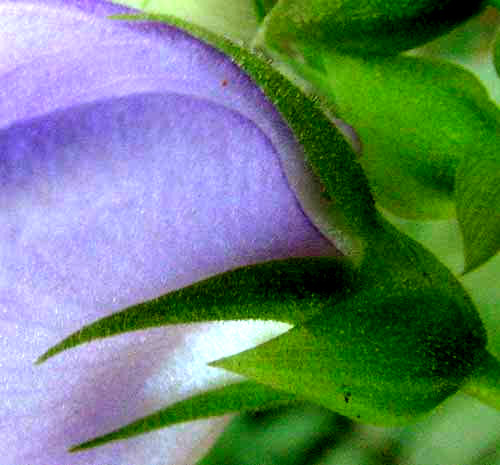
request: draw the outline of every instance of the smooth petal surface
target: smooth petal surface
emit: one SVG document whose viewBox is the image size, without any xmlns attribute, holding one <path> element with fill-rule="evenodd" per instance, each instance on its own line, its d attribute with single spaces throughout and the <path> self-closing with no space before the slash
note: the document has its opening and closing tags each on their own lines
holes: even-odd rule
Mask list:
<svg viewBox="0 0 500 465">
<path fill-rule="evenodd" d="M 129 334 L 73 350 L 35 368 L 32 363 L 46 349 L 81 326 L 124 307 L 146 300 L 228 269 L 275 258 L 337 253 L 303 214 L 281 170 L 280 157 L 301 152 L 287 127 L 258 89 L 226 57 L 178 30 L 163 26 L 110 22 L 105 15 L 125 11 L 101 1 L 5 1 L 0 6 L 0 399 L 0 431 L 3 437 L 2 463 L 40 465 L 142 465 L 194 463 L 204 441 L 222 427 L 212 420 L 184 425 L 70 456 L 66 451 L 69 446 L 118 427 L 207 387 L 239 379 L 204 364 L 260 343 L 288 329 L 287 324 L 244 322 L 171 327 Z"/>
</svg>

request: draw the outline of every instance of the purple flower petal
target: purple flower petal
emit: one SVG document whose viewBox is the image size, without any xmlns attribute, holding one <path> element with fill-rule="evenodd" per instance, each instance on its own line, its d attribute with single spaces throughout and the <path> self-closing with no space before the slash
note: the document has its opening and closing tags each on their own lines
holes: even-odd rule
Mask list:
<svg viewBox="0 0 500 465">
<path fill-rule="evenodd" d="M 101 1 L 7 0 L 0 7 L 0 333 L 0 431 L 4 439 L 2 461 L 8 464 L 57 465 L 179 464 L 195 462 L 189 455 L 217 424 L 214 420 L 184 425 L 69 456 L 65 451 L 71 445 L 120 426 L 204 388 L 239 379 L 204 364 L 255 345 L 289 328 L 284 324 L 247 322 L 181 326 L 127 334 L 69 351 L 39 367 L 33 367 L 34 359 L 63 337 L 87 323 L 122 308 L 238 266 L 292 256 L 335 254 L 335 248 L 322 236 L 303 213 L 283 174 L 280 158 L 302 154 L 290 131 L 256 86 L 224 56 L 182 32 L 166 26 L 129 24 L 107 20 L 105 15 L 124 10 Z"/>
</svg>

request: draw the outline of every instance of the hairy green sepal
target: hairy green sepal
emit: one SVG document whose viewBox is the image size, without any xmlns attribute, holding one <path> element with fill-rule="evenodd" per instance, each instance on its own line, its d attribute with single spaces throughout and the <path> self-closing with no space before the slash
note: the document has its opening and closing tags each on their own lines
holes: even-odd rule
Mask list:
<svg viewBox="0 0 500 465">
<path fill-rule="evenodd" d="M 297 258 L 270 262 L 244 267 L 215 276 L 157 298 L 126 309 L 96 321 L 71 335 L 49 350 L 38 359 L 38 364 L 63 351 L 90 341 L 132 331 L 174 324 L 214 321 L 241 320 L 272 320 L 295 324 L 305 321 L 335 303 L 345 298 L 356 286 L 355 274 L 351 265 L 344 260 L 336 258 Z"/>
<path fill-rule="evenodd" d="M 73 447 L 69 451 L 75 452 L 99 446 L 114 441 L 127 439 L 142 434 L 179 423 L 223 415 L 230 413 L 267 409 L 292 403 L 298 400 L 295 395 L 279 391 L 251 381 L 232 384 L 195 395 L 185 400 L 178 402 L 116 430 Z"/>
</svg>

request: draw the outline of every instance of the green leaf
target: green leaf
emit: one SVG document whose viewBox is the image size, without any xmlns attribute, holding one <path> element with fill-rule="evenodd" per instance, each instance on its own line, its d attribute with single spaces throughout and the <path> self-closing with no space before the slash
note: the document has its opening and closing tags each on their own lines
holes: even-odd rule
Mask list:
<svg viewBox="0 0 500 465">
<path fill-rule="evenodd" d="M 403 2 L 399 0 L 280 0 L 266 18 L 260 31 L 257 43 L 270 46 L 282 51 L 292 50 L 301 44 L 309 44 L 317 49 L 336 50 L 350 54 L 369 55 L 392 55 L 421 45 L 445 33 L 481 11 L 486 5 L 485 0 L 470 0 L 466 2 L 455 0 L 416 0 Z"/>
<path fill-rule="evenodd" d="M 217 416 L 233 412 L 250 411 L 272 408 L 298 401 L 296 396 L 278 391 L 251 381 L 232 384 L 196 395 L 167 407 L 116 430 L 102 436 L 97 437 L 71 448 L 70 451 L 75 452 L 99 446 L 113 441 L 127 439 L 142 434 L 179 423 Z"/>
<path fill-rule="evenodd" d="M 336 258 L 293 258 L 284 260 L 274 261 L 236 269 L 210 278 L 144 303 L 126 309 L 99 320 L 82 328 L 51 348 L 36 361 L 40 363 L 62 351 L 93 340 L 136 330 L 175 324 L 211 321 L 256 319 L 281 321 L 293 324 L 302 322 L 348 296 L 355 284 L 355 275 L 351 265 L 346 261 Z"/>
<path fill-rule="evenodd" d="M 433 290 L 409 293 L 400 290 L 388 295 L 377 288 L 360 293 L 319 316 L 260 346 L 210 364 L 229 370 L 275 388 L 291 392 L 359 421 L 383 425 L 399 425 L 415 420 L 435 407 L 446 398 L 456 392 L 484 356 L 485 338 L 474 324 L 469 323 L 456 300 Z"/>
<path fill-rule="evenodd" d="M 472 73 L 459 66 L 442 61 L 406 56 L 368 60 L 333 54 L 323 55 L 324 75 L 296 62 L 291 62 L 307 79 L 312 79 L 335 106 L 338 116 L 355 128 L 361 140 L 363 148 L 360 159 L 377 201 L 382 207 L 399 216 L 412 219 L 434 219 L 455 216 L 454 191 L 456 169 L 461 160 L 472 152 L 477 159 L 491 152 L 497 144 L 500 127 L 500 113 L 483 86 Z"/>
<path fill-rule="evenodd" d="M 162 15 L 122 15 L 115 18 L 129 20 L 161 21 L 178 27 L 211 45 L 232 58 L 237 65 L 250 76 L 272 102 L 288 124 L 304 151 L 307 164 L 303 173 L 308 179 L 294 177 L 293 172 L 287 160 L 282 160 L 284 170 L 291 187 L 306 213 L 326 237 L 342 249 L 344 253 L 352 258 L 357 258 L 362 255 L 364 241 L 378 225 L 378 216 L 367 180 L 352 148 L 330 118 L 323 110 L 318 99 L 305 94 L 302 90 L 286 78 L 263 57 L 239 46 L 221 36 L 175 17 Z M 324 192 L 318 190 L 321 182 Z"/>
<path fill-rule="evenodd" d="M 226 427 L 206 456 L 201 459 L 196 465 L 321 465 L 315 460 L 324 456 L 325 452 L 343 440 L 349 437 L 353 430 L 353 424 L 347 419 L 329 410 L 308 402 L 298 403 L 265 411 L 260 411 L 256 414 L 244 414 L 237 417 Z M 251 450 L 248 444 L 252 444 Z"/>
<path fill-rule="evenodd" d="M 500 152 L 498 152 L 498 144 L 500 133 L 497 129 L 497 147 L 496 151 L 486 156 L 481 157 L 467 156 L 458 168 L 456 183 L 456 189 L 457 215 L 463 238 L 465 253 L 465 272 L 469 272 L 486 262 L 500 250 Z"/>
</svg>

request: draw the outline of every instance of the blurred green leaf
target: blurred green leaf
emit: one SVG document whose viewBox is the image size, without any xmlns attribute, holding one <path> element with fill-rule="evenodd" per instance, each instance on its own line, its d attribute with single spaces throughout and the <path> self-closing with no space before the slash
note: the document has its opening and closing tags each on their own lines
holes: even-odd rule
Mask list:
<svg viewBox="0 0 500 465">
<path fill-rule="evenodd" d="M 207 455 L 196 465 L 312 465 L 330 449 L 336 446 L 352 434 L 354 425 L 351 421 L 329 410 L 311 403 L 297 403 L 271 410 L 239 415 L 230 424 Z"/>
<path fill-rule="evenodd" d="M 500 127 L 500 112 L 482 85 L 473 74 L 459 66 L 441 61 L 407 56 L 387 59 L 367 60 L 328 53 L 324 62 L 327 75 L 322 76 L 302 66 L 298 70 L 309 74 L 333 102 L 340 117 L 355 128 L 360 137 L 363 148 L 360 161 L 368 177 L 376 199 L 382 207 L 399 216 L 417 219 L 452 217 L 455 213 L 454 198 L 454 185 L 457 166 L 467 154 L 474 154 L 478 159 L 489 153 L 497 146 Z"/>
<path fill-rule="evenodd" d="M 74 452 L 99 446 L 113 441 L 125 439 L 179 423 L 217 416 L 233 412 L 266 409 L 297 401 L 295 396 L 277 391 L 268 387 L 250 381 L 233 384 L 196 395 L 165 408 L 121 428 L 78 445 L 70 449 Z"/>
<path fill-rule="evenodd" d="M 131 331 L 174 324 L 212 321 L 257 319 L 281 321 L 295 324 L 306 320 L 349 295 L 354 285 L 354 273 L 352 267 L 346 261 L 334 258 L 294 258 L 280 260 L 244 267 L 220 274 L 158 298 L 126 309 L 99 320 L 74 333 L 49 350 L 38 359 L 37 364 L 42 362 L 62 351 L 93 340 Z"/>
<path fill-rule="evenodd" d="M 351 54 L 368 55 L 390 55 L 419 46 L 445 33 L 481 11 L 486 5 L 485 0 L 472 0 L 465 2 L 454 0 L 437 1 L 433 0 L 418 0 L 401 2 L 397 0 L 280 0 L 266 18 L 259 34 L 258 43 L 267 45 L 282 51 L 293 50 L 295 45 L 307 43 L 319 49 L 340 51 Z"/>
<path fill-rule="evenodd" d="M 430 411 L 446 398 L 457 391 L 484 353 L 485 339 L 478 322 L 471 322 L 453 299 L 432 291 L 411 292 L 400 290 L 388 295 L 381 282 L 381 287 L 363 292 L 333 307 L 329 313 L 324 313 L 257 347 L 212 363 L 211 365 L 229 370 L 273 387 L 297 394 L 358 421 L 386 425 L 405 424 Z"/>
<path fill-rule="evenodd" d="M 385 217 L 401 231 L 423 245 L 427 249 L 431 251 L 444 264 L 456 275 L 460 273 L 463 269 L 464 258 L 462 238 L 456 218 L 449 220 L 418 221 L 405 219 L 392 214 L 387 211 L 383 211 Z"/>
<path fill-rule="evenodd" d="M 496 152 L 480 157 L 476 157 L 470 154 L 463 160 L 458 169 L 456 181 L 456 191 L 457 215 L 464 240 L 465 258 L 465 272 L 469 272 L 486 262 L 500 250 L 500 153 L 498 145 L 500 141 L 500 132 L 497 127 L 496 142 Z"/>
<path fill-rule="evenodd" d="M 409 425 L 401 431 L 400 439 L 402 448 L 398 463 L 416 465 L 427 465 L 431 464 L 448 465 L 498 465 L 494 455 L 495 450 L 500 450 L 500 412 L 487 407 L 476 400 L 461 393 L 459 393 L 446 401 L 434 412 L 421 422 L 413 425 Z"/>
<path fill-rule="evenodd" d="M 382 428 L 369 425 L 359 425 L 356 433 L 347 438 L 347 440 L 334 449 L 320 462 L 315 465 L 411 465 L 408 463 L 400 461 L 400 455 L 401 445 L 399 441 L 398 434 L 402 428 L 398 427 L 388 428 Z"/>
</svg>

